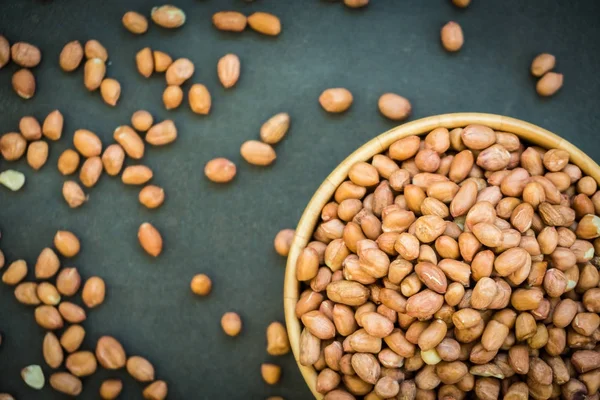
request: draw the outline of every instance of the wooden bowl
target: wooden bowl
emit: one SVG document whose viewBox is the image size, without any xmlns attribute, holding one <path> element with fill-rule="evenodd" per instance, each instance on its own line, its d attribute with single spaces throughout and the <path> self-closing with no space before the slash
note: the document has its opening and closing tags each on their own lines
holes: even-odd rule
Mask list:
<svg viewBox="0 0 600 400">
<path fill-rule="evenodd" d="M 299 283 L 296 279 L 296 261 L 302 249 L 306 247 L 312 236 L 316 225 L 319 220 L 322 208 L 330 201 L 336 189 L 347 177 L 350 167 L 357 162 L 370 160 L 374 155 L 382 153 L 395 141 L 411 135 L 423 135 L 439 127 L 451 129 L 472 124 L 482 124 L 498 131 L 512 132 L 527 142 L 546 148 L 556 148 L 568 151 L 570 155 L 570 161 L 580 167 L 584 174 L 591 176 L 600 184 L 600 167 L 587 155 L 572 144 L 553 133 L 537 126 L 517 119 L 493 114 L 473 113 L 456 113 L 428 117 L 404 124 L 390 130 L 376 137 L 359 148 L 347 158 L 328 176 L 315 193 L 306 208 L 298 224 L 288 257 L 284 287 L 284 306 L 287 329 L 292 350 L 297 363 L 303 376 L 312 392 L 317 399 L 325 397 L 316 391 L 317 371 L 312 367 L 303 366 L 299 362 L 299 341 L 301 330 L 301 324 L 295 313 L 296 304 L 299 297 Z"/>
</svg>

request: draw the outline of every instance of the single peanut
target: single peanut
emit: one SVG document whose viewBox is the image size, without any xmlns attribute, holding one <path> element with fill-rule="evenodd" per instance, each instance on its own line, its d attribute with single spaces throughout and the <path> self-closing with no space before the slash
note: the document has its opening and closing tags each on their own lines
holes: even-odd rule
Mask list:
<svg viewBox="0 0 600 400">
<path fill-rule="evenodd" d="M 235 177 L 236 173 L 236 165 L 232 162 L 225 158 L 216 158 L 209 161 L 205 166 L 204 172 L 208 179 L 214 182 L 219 183 L 225 183 L 231 181 Z"/>
<path fill-rule="evenodd" d="M 205 274 L 196 274 L 192 279 L 190 285 L 192 292 L 200 296 L 206 296 L 211 293 L 212 286 L 212 282 L 210 278 Z"/>
<path fill-rule="evenodd" d="M 223 31 L 240 32 L 244 30 L 247 24 L 246 16 L 241 13 L 233 11 L 222 11 L 214 14 L 212 18 L 213 25 L 218 29 Z"/>
<path fill-rule="evenodd" d="M 195 84 L 190 87 L 188 94 L 188 99 L 190 108 L 194 113 L 204 115 L 208 115 L 210 112 L 212 102 L 210 93 L 205 85 L 199 84 Z"/>
<path fill-rule="evenodd" d="M 393 120 L 400 121 L 405 119 L 409 117 L 412 108 L 410 102 L 405 98 L 399 95 L 392 93 L 385 93 L 379 98 L 378 102 L 378 106 L 381 113 L 386 117 Z"/>
<path fill-rule="evenodd" d="M 34 170 L 38 170 L 44 166 L 47 160 L 48 156 L 48 144 L 43 141 L 37 141 L 30 143 L 30 144 L 27 150 L 27 162 Z"/>
<path fill-rule="evenodd" d="M 132 33 L 137 34 L 142 34 L 146 32 L 148 28 L 148 22 L 146 17 L 138 13 L 133 11 L 129 11 L 124 14 L 122 18 L 122 23 L 125 28 Z"/>
<path fill-rule="evenodd" d="M 266 35 L 272 36 L 276 36 L 280 34 L 281 30 L 281 23 L 278 17 L 274 15 L 268 13 L 262 12 L 255 12 L 247 18 L 247 23 L 253 30 Z"/>
<path fill-rule="evenodd" d="M 237 82 L 239 78 L 240 74 L 240 61 L 238 56 L 234 54 L 228 54 L 219 59 L 217 66 L 217 71 L 219 79 L 224 88 L 230 88 L 234 86 Z"/>
<path fill-rule="evenodd" d="M 151 17 L 154 22 L 158 25 L 165 28 L 171 29 L 180 27 L 184 24 L 186 20 L 186 16 L 184 12 L 179 8 L 172 5 L 162 5 L 164 6 L 156 7 L 152 8 L 151 13 Z"/>
<path fill-rule="evenodd" d="M 224 332 L 228 335 L 233 337 L 238 335 L 241 331 L 242 327 L 242 322 L 240 317 L 237 313 L 233 312 L 228 312 L 223 315 L 221 321 L 221 325 Z"/>
<path fill-rule="evenodd" d="M 158 208 L 163 204 L 165 196 L 164 189 L 154 185 L 147 185 L 140 191 L 139 195 L 139 199 L 140 203 L 150 209 Z"/>
<path fill-rule="evenodd" d="M 138 239 L 142 248 L 149 254 L 154 257 L 157 257 L 162 252 L 163 242 L 162 238 L 160 234 L 156 228 L 146 221 L 145 223 L 141 224 L 138 233 Z"/>
<path fill-rule="evenodd" d="M 353 97 L 350 91 L 344 88 L 332 88 L 326 90 L 321 94 L 319 98 L 319 102 L 325 111 L 333 113 L 340 113 L 346 111 L 351 105 L 353 101 Z"/>
<path fill-rule="evenodd" d="M 455 22 L 451 21 L 445 24 L 441 30 L 441 39 L 443 47 L 448 51 L 453 52 L 459 51 L 462 47 L 464 43 L 464 38 L 461 26 Z"/>
</svg>

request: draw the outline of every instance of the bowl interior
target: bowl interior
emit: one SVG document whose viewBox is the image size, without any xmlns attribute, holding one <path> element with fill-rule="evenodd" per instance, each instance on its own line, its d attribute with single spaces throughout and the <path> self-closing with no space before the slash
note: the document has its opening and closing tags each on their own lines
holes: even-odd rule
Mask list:
<svg viewBox="0 0 600 400">
<path fill-rule="evenodd" d="M 296 279 L 296 261 L 300 253 L 310 240 L 320 216 L 322 207 L 329 202 L 338 186 L 346 179 L 350 168 L 356 162 L 370 160 L 374 155 L 382 153 L 394 142 L 407 136 L 427 134 L 435 128 L 442 127 L 450 129 L 475 124 L 485 125 L 497 131 L 504 131 L 516 134 L 520 139 L 545 148 L 554 148 L 566 150 L 570 155 L 570 162 L 580 167 L 584 174 L 591 176 L 600 184 L 600 167 L 588 156 L 568 141 L 549 131 L 524 121 L 499 115 L 478 113 L 455 113 L 428 117 L 404 124 L 379 135 L 359 148 L 334 169 L 317 190 L 308 204 L 297 226 L 295 237 L 290 249 L 287 262 L 284 286 L 284 304 L 286 323 L 291 347 L 300 370 L 310 389 L 318 400 L 324 397 L 316 391 L 317 371 L 312 367 L 303 366 L 299 362 L 299 341 L 301 330 L 300 322 L 295 313 L 296 304 L 299 297 L 299 283 Z"/>
</svg>

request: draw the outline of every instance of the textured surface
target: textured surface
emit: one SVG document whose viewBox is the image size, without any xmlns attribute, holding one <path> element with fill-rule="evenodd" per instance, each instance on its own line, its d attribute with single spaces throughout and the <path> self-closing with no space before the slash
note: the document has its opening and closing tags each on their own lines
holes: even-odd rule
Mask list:
<svg viewBox="0 0 600 400">
<path fill-rule="evenodd" d="M 151 24 L 148 34 L 136 38 L 119 24 L 124 11 L 134 10 L 148 14 L 152 4 L 142 1 L 4 1 L 0 1 L 0 33 L 15 41 L 29 41 L 41 47 L 44 61 L 35 70 L 39 91 L 31 101 L 20 100 L 10 89 L 11 73 L 17 69 L 14 63 L 0 71 L 0 132 L 17 130 L 19 117 L 32 114 L 40 119 L 57 107 L 66 116 L 63 140 L 51 144 L 48 164 L 36 174 L 22 161 L 9 165 L 26 173 L 28 180 L 22 192 L 12 194 L 0 186 L 0 246 L 9 261 L 24 257 L 32 268 L 41 249 L 50 245 L 56 229 L 70 229 L 82 239 L 82 254 L 62 264 L 78 267 L 84 277 L 99 275 L 107 281 L 107 302 L 87 314 L 85 348 L 90 350 L 101 335 L 110 334 L 121 340 L 129 355 L 140 354 L 154 363 L 158 377 L 169 382 L 169 399 L 263 398 L 279 394 L 290 400 L 310 397 L 291 356 L 276 358 L 266 355 L 264 333 L 271 320 L 283 320 L 282 291 L 284 261 L 272 249 L 272 240 L 278 229 L 294 226 L 315 189 L 338 163 L 362 143 L 395 125 L 377 113 L 377 98 L 390 90 L 408 97 L 413 105 L 413 118 L 448 112 L 477 111 L 504 114 L 530 121 L 564 136 L 597 160 L 600 150 L 597 135 L 600 82 L 596 74 L 600 59 L 597 22 L 600 6 L 596 1 L 564 2 L 477 1 L 467 10 L 457 10 L 444 0 L 404 2 L 377 0 L 363 10 L 348 10 L 339 3 L 276 1 L 176 1 L 187 12 L 187 23 L 180 30 L 166 31 Z M 56 171 L 56 161 L 79 127 L 99 133 L 105 146 L 111 143 L 114 128 L 129 121 L 132 112 L 142 107 L 151 111 L 157 120 L 173 118 L 179 129 L 179 140 L 166 148 L 149 148 L 142 162 L 155 169 L 154 183 L 165 188 L 167 200 L 161 210 L 147 211 L 137 201 L 138 188 L 123 186 L 118 179 L 104 176 L 90 192 L 90 202 L 78 210 L 69 210 L 59 193 L 64 178 Z M 20 399 L 63 399 L 48 388 L 36 394 L 21 381 L 18 371 L 28 364 L 40 364 L 50 375 L 41 355 L 43 332 L 33 321 L 33 310 L 18 304 L 7 286 L 0 287 L 0 328 L 5 335 L 0 352 L 0 389 Z M 168 113 L 162 106 L 163 76 L 144 79 L 135 71 L 134 53 L 146 46 L 193 60 L 197 68 L 192 81 L 206 84 L 213 96 L 213 110 L 208 117 L 193 115 L 186 106 Z M 97 93 L 88 93 L 82 85 L 82 68 L 70 75 L 57 68 L 58 53 L 67 41 L 96 38 L 107 47 L 110 57 L 108 75 L 121 81 L 124 93 L 116 110 L 104 104 Z M 289 112 L 293 122 L 288 137 L 277 147 L 278 161 L 266 169 L 248 166 L 238 154 L 244 140 L 257 138 L 261 123 L 280 110 Z M 212 13 L 225 9 L 270 11 L 282 17 L 283 33 L 277 38 L 264 37 L 248 30 L 240 34 L 217 32 L 210 23 Z M 538 99 L 528 68 L 533 57 L 544 50 L 557 55 L 557 71 L 565 73 L 565 87 L 552 99 Z M 327 115 L 316 102 L 323 88 L 338 86 L 348 87 L 356 98 L 351 109 L 343 115 Z M 221 187 L 207 182 L 202 173 L 204 163 L 215 156 L 227 156 L 239 165 L 235 182 Z M 143 221 L 150 221 L 163 233 L 166 251 L 156 260 L 146 256 L 137 245 L 136 231 Z M 241 79 L 233 89 L 223 90 L 216 77 L 216 61 L 229 51 L 238 54 L 242 63 Z M 101 379 L 114 376 L 125 379 L 123 398 L 138 399 L 142 387 L 123 371 L 112 373 L 102 370 L 84 381 L 83 398 L 95 398 Z M 439 44 L 439 28 L 450 19 L 462 24 L 466 46 L 457 54 L 446 54 Z M 241 313 L 245 329 L 239 338 L 227 338 L 219 328 L 220 316 L 231 309 Z M 213 277 L 213 293 L 206 299 L 195 298 L 187 288 L 192 275 L 202 271 Z M 260 377 L 261 362 L 278 362 L 284 369 L 281 383 L 269 388 Z"/>
</svg>

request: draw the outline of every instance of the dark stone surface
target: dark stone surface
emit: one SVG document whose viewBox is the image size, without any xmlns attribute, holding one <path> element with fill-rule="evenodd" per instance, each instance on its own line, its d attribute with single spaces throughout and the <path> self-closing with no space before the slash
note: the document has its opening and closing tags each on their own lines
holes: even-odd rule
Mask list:
<svg viewBox="0 0 600 400">
<path fill-rule="evenodd" d="M 264 332 L 271 320 L 283 320 L 282 289 L 284 262 L 272 249 L 272 238 L 281 228 L 294 227 L 314 190 L 338 163 L 368 139 L 396 125 L 378 115 L 377 98 L 387 90 L 407 96 L 413 104 L 413 119 L 446 112 L 475 111 L 503 114 L 527 120 L 558 133 L 597 158 L 600 154 L 598 133 L 600 43 L 597 25 L 600 9 L 598 1 L 477 1 L 465 10 L 456 9 L 447 0 L 413 1 L 374 0 L 365 10 L 349 10 L 339 3 L 311 0 L 206 1 L 177 0 L 189 19 L 183 28 L 169 32 L 151 24 L 148 34 L 134 37 L 121 26 L 120 17 L 130 9 L 149 14 L 152 1 L 11 1 L 0 1 L 0 32 L 13 41 L 29 41 L 41 47 L 44 61 L 34 70 L 39 88 L 33 100 L 23 101 L 12 92 L 10 81 L 15 64 L 0 70 L 0 131 L 16 131 L 20 116 L 31 114 L 41 119 L 56 107 L 66 115 L 63 139 L 51 145 L 49 163 L 37 174 L 24 161 L 0 166 L 24 171 L 28 180 L 22 192 L 11 193 L 0 186 L 0 245 L 8 261 L 24 258 L 32 269 L 41 248 L 51 245 L 56 229 L 70 229 L 82 239 L 82 254 L 63 264 L 78 267 L 84 277 L 102 276 L 109 287 L 105 304 L 87 314 L 85 348 L 90 350 L 101 335 L 113 335 L 123 343 L 128 353 L 146 356 L 156 367 L 157 376 L 168 381 L 170 399 L 261 399 L 273 394 L 296 400 L 311 397 L 290 355 L 274 359 L 266 354 Z M 83 127 L 99 134 L 105 146 L 112 142 L 112 131 L 140 107 L 151 111 L 157 120 L 173 118 L 180 130 L 177 142 L 165 148 L 149 148 L 142 162 L 154 168 L 154 183 L 166 188 L 166 203 L 158 211 L 145 210 L 137 201 L 138 188 L 123 186 L 118 179 L 104 175 L 90 193 L 90 202 L 78 210 L 69 209 L 60 195 L 63 178 L 55 169 L 59 154 L 70 146 L 74 130 Z M 37 393 L 23 384 L 18 371 L 28 364 L 41 364 L 49 376 L 41 354 L 43 331 L 33 321 L 33 310 L 17 303 L 9 286 L 0 286 L 0 328 L 5 335 L 0 352 L 0 390 L 13 393 L 18 399 L 63 399 L 49 388 Z M 145 45 L 193 60 L 197 69 L 192 81 L 206 84 L 213 95 L 213 109 L 209 117 L 193 115 L 186 106 L 168 113 L 162 106 L 163 76 L 144 79 L 135 71 L 134 54 Z M 124 94 L 114 110 L 103 103 L 98 93 L 88 93 L 82 85 L 82 68 L 71 74 L 61 72 L 56 61 L 65 42 L 93 38 L 105 44 L 111 57 L 107 75 L 120 80 Z M 292 127 L 286 139 L 276 147 L 278 159 L 271 168 L 248 166 L 238 154 L 242 141 L 257 138 L 261 122 L 281 110 L 291 113 Z M 272 12 L 281 17 L 284 32 L 275 39 L 248 30 L 240 34 L 218 32 L 210 25 L 213 12 L 229 9 Z M 557 55 L 557 71 L 565 74 L 565 87 L 552 99 L 539 99 L 528 71 L 532 58 L 544 50 Z M 316 100 L 325 87 L 347 86 L 356 98 L 350 111 L 342 115 L 327 115 Z M 208 182 L 203 175 L 203 164 L 217 156 L 229 157 L 239 165 L 235 183 L 219 186 Z M 156 261 L 140 251 L 136 236 L 138 225 L 149 220 L 164 234 L 165 250 Z M 216 77 L 216 61 L 229 51 L 241 56 L 242 77 L 235 88 L 224 91 Z M 123 398 L 139 399 L 142 386 L 121 372 L 102 371 L 84 380 L 83 398 L 95 398 L 101 379 L 114 376 L 124 378 Z M 439 42 L 439 28 L 450 19 L 461 23 L 467 43 L 459 54 L 444 53 Z M 220 316 L 231 309 L 242 314 L 245 329 L 239 338 L 227 338 L 220 330 Z M 192 275 L 207 272 L 214 280 L 213 294 L 204 300 L 193 296 L 188 287 Z M 283 365 L 283 380 L 273 388 L 261 382 L 260 363 L 269 361 Z"/>
</svg>

